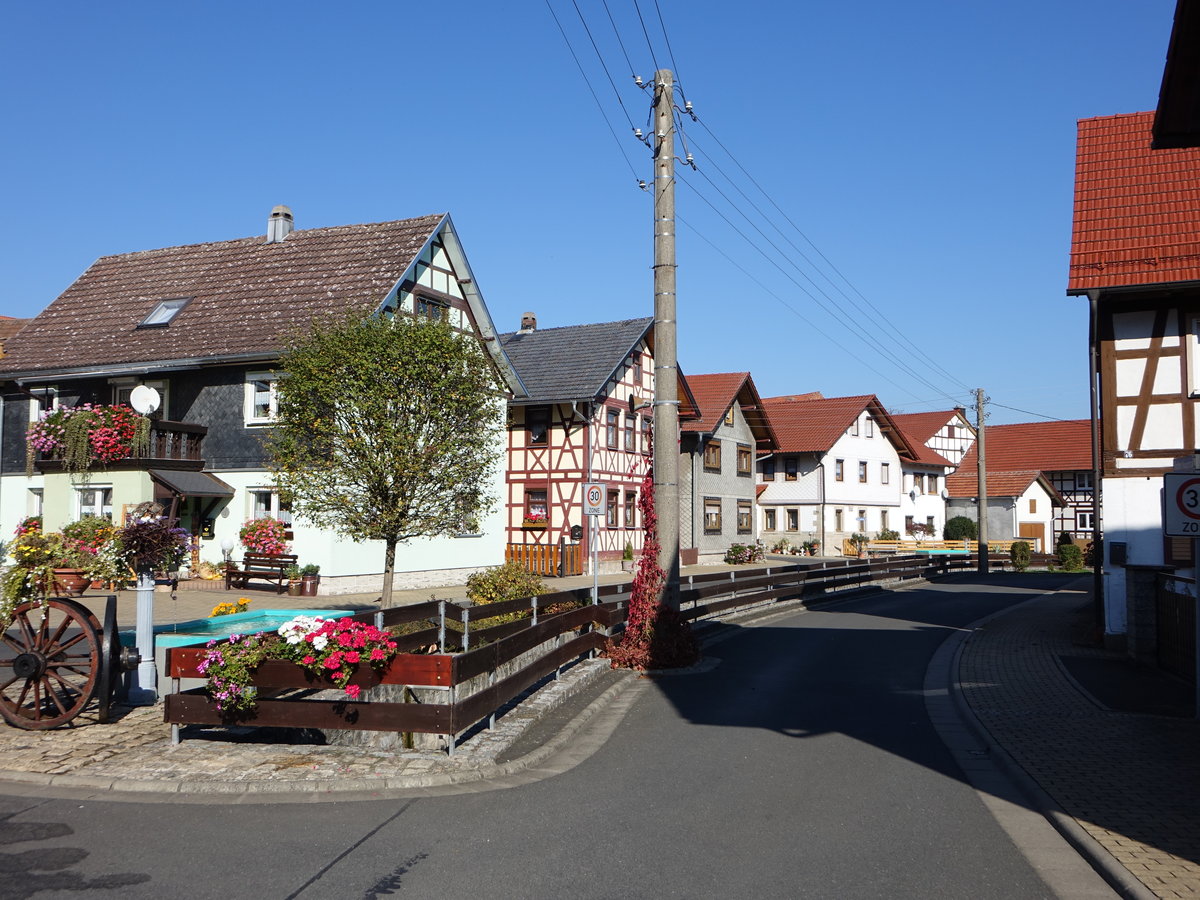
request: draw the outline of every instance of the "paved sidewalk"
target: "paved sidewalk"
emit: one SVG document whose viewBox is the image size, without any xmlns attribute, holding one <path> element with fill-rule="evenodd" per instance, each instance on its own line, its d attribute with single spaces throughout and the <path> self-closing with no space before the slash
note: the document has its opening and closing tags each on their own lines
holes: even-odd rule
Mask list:
<svg viewBox="0 0 1200 900">
<path fill-rule="evenodd" d="M 1101 867 L 1117 862 L 1157 897 L 1200 897 L 1200 724 L 1195 719 L 1112 711 L 1100 704 L 1068 673 L 1060 657 L 1112 659 L 1115 655 L 1081 640 L 1091 602 L 1087 579 L 1069 589 L 1041 597 L 995 618 L 976 630 L 962 647 L 958 672 L 959 688 L 970 709 L 1006 754 L 1103 849 L 1094 852 Z"/>
</svg>

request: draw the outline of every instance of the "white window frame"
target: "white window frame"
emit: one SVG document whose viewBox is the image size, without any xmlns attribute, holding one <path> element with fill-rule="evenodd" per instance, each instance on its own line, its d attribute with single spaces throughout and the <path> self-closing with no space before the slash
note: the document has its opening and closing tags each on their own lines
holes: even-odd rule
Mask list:
<svg viewBox="0 0 1200 900">
<path fill-rule="evenodd" d="M 113 394 L 113 402 L 117 404 L 123 403 L 133 408 L 129 397 L 133 390 L 141 384 L 154 389 L 160 394 L 160 403 L 158 409 L 151 413 L 151 418 L 162 419 L 166 417 L 166 411 L 168 404 L 168 394 L 169 386 L 167 381 L 163 380 L 146 381 L 135 377 L 122 377 L 109 379 Z"/>
<path fill-rule="evenodd" d="M 1189 325 L 1188 333 L 1186 337 L 1187 379 L 1188 396 L 1194 398 L 1200 396 L 1200 318 L 1191 318 Z"/>
<path fill-rule="evenodd" d="M 113 521 L 113 489 L 111 484 L 93 484 L 75 487 L 74 508 L 74 520 L 78 521 L 85 515 L 96 515 Z M 95 512 L 85 512 L 84 495 L 93 493 L 97 492 L 101 495 L 96 500 L 94 506 Z M 92 509 L 93 505 L 89 505 L 87 509 Z"/>
<path fill-rule="evenodd" d="M 244 421 L 247 426 L 252 426 L 272 424 L 277 420 L 277 374 L 269 372 L 246 372 L 244 387 Z M 269 386 L 268 393 L 268 415 L 264 417 L 255 415 L 256 407 L 255 403 L 256 391 L 254 385 L 258 382 L 267 382 Z"/>
<path fill-rule="evenodd" d="M 246 518 L 251 519 L 266 517 L 274 518 L 284 523 L 288 529 L 292 528 L 292 513 L 290 509 L 284 509 L 280 497 L 278 487 L 270 485 L 258 485 L 246 488 L 247 513 Z M 269 498 L 267 504 L 260 506 L 258 495 L 268 494 Z"/>
<path fill-rule="evenodd" d="M 29 488 L 27 492 L 26 501 L 27 517 L 38 516 L 43 516 L 44 504 L 44 488 Z"/>
<path fill-rule="evenodd" d="M 59 408 L 59 389 L 57 385 L 49 385 L 39 388 L 31 389 L 30 393 L 36 395 L 29 400 L 29 421 L 34 422 L 38 421 L 43 411 L 52 411 Z"/>
</svg>

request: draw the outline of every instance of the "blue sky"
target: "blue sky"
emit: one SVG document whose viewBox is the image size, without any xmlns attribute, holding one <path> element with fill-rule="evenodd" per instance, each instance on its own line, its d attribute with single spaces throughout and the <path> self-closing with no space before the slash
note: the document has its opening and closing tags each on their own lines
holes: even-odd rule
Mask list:
<svg viewBox="0 0 1200 900">
<path fill-rule="evenodd" d="M 656 65 L 672 68 L 701 122 L 685 121 L 683 135 L 700 171 L 682 173 L 677 197 L 679 354 L 685 372 L 751 371 L 763 396 L 819 390 L 829 396 L 875 392 L 890 410 L 910 412 L 971 404 L 968 388 L 984 387 L 994 402 L 990 423 L 1088 415 L 1085 300 L 1065 297 L 1076 119 L 1154 108 L 1174 9 L 1174 0 L 1011 0 L 1003 4 L 878 0 L 857 3 L 576 0 L 614 82 L 614 91 L 571 0 L 449 3 L 6 4 L 0 14 L 0 62 L 7 136 L 0 149 L 6 181 L 0 232 L 3 315 L 35 316 L 98 256 L 263 233 L 271 206 L 288 204 L 299 229 L 451 212 L 498 328 L 511 331 L 528 309 L 547 327 L 652 314 L 650 198 L 635 183 L 651 177 L 648 150 L 631 135 L 629 120 L 644 127 L 651 97 L 633 84 L 627 62 L 648 82 Z M 599 101 L 599 108 L 572 57 L 573 48 Z"/>
</svg>

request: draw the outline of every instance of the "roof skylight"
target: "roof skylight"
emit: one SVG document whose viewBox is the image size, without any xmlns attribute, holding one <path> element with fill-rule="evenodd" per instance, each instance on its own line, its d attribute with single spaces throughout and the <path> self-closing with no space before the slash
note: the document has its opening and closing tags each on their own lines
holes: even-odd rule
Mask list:
<svg viewBox="0 0 1200 900">
<path fill-rule="evenodd" d="M 190 301 L 190 297 L 163 300 L 159 302 L 146 318 L 137 327 L 165 327 L 170 323 L 184 306 Z"/>
</svg>

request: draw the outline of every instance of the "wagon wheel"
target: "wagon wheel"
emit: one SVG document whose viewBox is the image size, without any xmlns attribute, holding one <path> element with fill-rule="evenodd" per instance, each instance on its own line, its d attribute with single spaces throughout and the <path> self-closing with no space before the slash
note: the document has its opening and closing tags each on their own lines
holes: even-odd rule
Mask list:
<svg viewBox="0 0 1200 900">
<path fill-rule="evenodd" d="M 25 729 L 49 729 L 70 721 L 81 712 L 95 695 L 100 667 L 101 641 L 96 620 L 82 604 L 63 598 L 50 598 L 41 607 L 36 603 L 26 603 L 16 608 L 12 621 L 0 639 L 0 713 L 9 724 Z"/>
<path fill-rule="evenodd" d="M 96 692 L 99 704 L 98 721 L 103 724 L 108 722 L 111 703 L 115 695 L 117 675 L 123 670 L 121 664 L 121 653 L 122 649 L 116 623 L 116 596 L 108 596 L 106 603 L 103 628 L 101 632 L 99 674 Z"/>
</svg>

